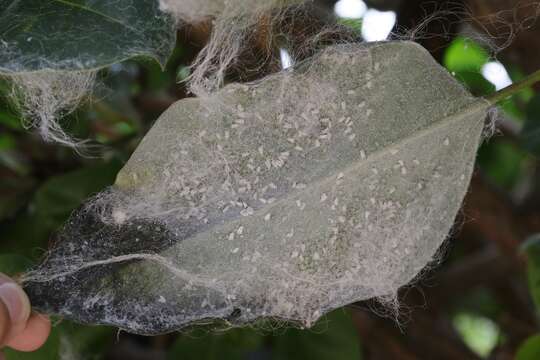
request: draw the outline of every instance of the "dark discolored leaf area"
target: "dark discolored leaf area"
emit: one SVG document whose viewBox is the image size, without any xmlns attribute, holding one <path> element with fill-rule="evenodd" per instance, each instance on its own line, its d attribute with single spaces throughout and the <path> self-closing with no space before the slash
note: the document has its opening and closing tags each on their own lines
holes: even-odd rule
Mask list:
<svg viewBox="0 0 540 360">
<path fill-rule="evenodd" d="M 0 0 L 0 72 L 11 73 L 39 71 L 44 69 L 61 70 L 83 70 L 100 68 L 136 56 L 143 55 L 152 57 L 164 64 L 174 45 L 175 34 L 171 19 L 160 11 L 158 1 L 118 0 L 53 0 L 49 1 L 37 0 Z"/>
</svg>

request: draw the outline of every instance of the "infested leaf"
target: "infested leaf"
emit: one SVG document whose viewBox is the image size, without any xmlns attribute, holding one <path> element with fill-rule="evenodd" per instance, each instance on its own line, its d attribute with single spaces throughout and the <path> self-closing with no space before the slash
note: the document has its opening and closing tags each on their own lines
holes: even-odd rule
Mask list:
<svg viewBox="0 0 540 360">
<path fill-rule="evenodd" d="M 154 125 L 117 178 L 115 186 L 94 198 L 67 223 L 46 261 L 25 277 L 24 285 L 37 309 L 86 323 L 109 324 L 140 334 L 156 334 L 177 330 L 192 324 L 220 320 L 237 326 L 264 318 L 285 319 L 308 327 L 327 312 L 350 303 L 374 297 L 390 298 L 431 262 L 448 233 L 467 189 L 489 102 L 473 97 L 418 45 L 407 41 L 369 44 L 332 46 L 299 66 L 248 85 L 233 84 L 208 97 L 182 100 L 170 107 Z"/>
</svg>

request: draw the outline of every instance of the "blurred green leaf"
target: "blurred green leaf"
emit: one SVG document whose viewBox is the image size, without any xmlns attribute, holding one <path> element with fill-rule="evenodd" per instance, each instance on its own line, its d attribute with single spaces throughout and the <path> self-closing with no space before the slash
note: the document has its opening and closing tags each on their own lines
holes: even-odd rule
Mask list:
<svg viewBox="0 0 540 360">
<path fill-rule="evenodd" d="M 12 135 L 7 133 L 5 134 L 0 134 L 0 152 L 14 148 L 16 143 Z"/>
<path fill-rule="evenodd" d="M 26 256 L 34 260 L 40 258 L 47 247 L 47 241 L 52 230 L 40 219 L 36 216 L 34 212 L 31 213 L 27 212 L 19 216 L 13 221 L 3 225 L 0 229 L 0 238 L 2 242 L 2 251 L 13 252 Z"/>
<path fill-rule="evenodd" d="M 485 96 L 494 93 L 496 89 L 494 85 L 483 77 L 483 75 L 478 72 L 460 71 L 454 72 L 454 77 L 463 84 L 470 90 L 473 95 L 478 96 Z"/>
<path fill-rule="evenodd" d="M 535 335 L 530 337 L 523 342 L 518 349 L 516 355 L 515 360 L 536 360 L 540 359 L 540 335 Z"/>
<path fill-rule="evenodd" d="M 537 156 L 540 156 L 540 94 L 538 94 L 533 98 L 531 99 L 527 107 L 526 112 L 526 120 L 523 128 L 521 133 L 521 137 L 523 142 L 524 148 Z"/>
<path fill-rule="evenodd" d="M 490 59 L 488 52 L 473 40 L 463 37 L 456 37 L 448 47 L 445 53 L 443 61 L 444 66 L 451 72 L 464 74 L 465 72 L 479 73 L 482 68 Z"/>
<path fill-rule="evenodd" d="M 508 99 L 501 101 L 498 105 L 499 108 L 503 110 L 505 114 L 511 118 L 520 122 L 525 121 L 526 115 L 526 106 L 534 95 L 534 90 L 530 87 L 522 90 Z M 508 72 L 513 83 L 519 82 L 525 78 L 526 74 L 520 69 L 516 65 L 509 64 L 505 66 Z"/>
<path fill-rule="evenodd" d="M 47 242 L 51 233 L 62 225 L 67 219 L 73 210 L 80 206 L 86 198 L 102 190 L 113 183 L 116 175 L 122 165 L 120 161 L 114 160 L 109 162 L 91 165 L 69 173 L 49 178 L 36 192 L 27 211 L 17 217 L 14 221 L 4 224 L 0 228 L 0 237 L 3 243 L 3 250 L 20 253 L 33 259 L 41 255 L 34 252 L 39 248 L 47 248 Z"/>
<path fill-rule="evenodd" d="M 360 35 L 362 32 L 362 27 L 363 21 L 360 17 L 360 19 L 350 18 L 339 18 L 338 21 L 341 24 L 350 28 L 354 30 L 354 32 Z"/>
<path fill-rule="evenodd" d="M 9 169 L 15 173 L 21 176 L 26 176 L 30 173 L 31 169 L 29 165 L 21 155 L 21 154 L 13 149 L 8 149 L 4 150 L 0 150 L 0 166 L 3 166 Z"/>
<path fill-rule="evenodd" d="M 302 359 L 317 360 L 357 360 L 361 358 L 359 339 L 356 331 L 348 313 L 342 309 L 333 312 L 321 320 L 311 329 L 304 330 L 294 329 L 277 330 L 274 334 L 263 336 L 253 329 L 247 328 L 232 329 L 221 334 L 210 333 L 206 330 L 200 330 L 181 336 L 176 342 L 168 354 L 168 360 L 184 359 L 211 360 L 215 359 L 226 360 L 239 360 L 253 358 L 258 355 L 265 360 L 271 352 L 273 360 L 285 359 L 290 360 Z"/>
<path fill-rule="evenodd" d="M 362 358 L 360 349 L 359 338 L 349 315 L 344 309 L 338 309 L 321 320 L 314 328 L 307 330 L 290 329 L 286 330 L 284 334 L 274 338 L 274 360 L 297 359 L 324 360 L 343 360 L 360 359 Z"/>
<path fill-rule="evenodd" d="M 53 177 L 43 184 L 35 194 L 35 201 L 36 215 L 47 222 L 53 229 L 59 226 L 66 220 L 73 210 L 80 206 L 83 201 L 90 196 L 102 190 L 113 183 L 121 165 L 117 160 L 110 163 L 101 164 L 85 167 L 79 170 L 59 176 Z"/>
<path fill-rule="evenodd" d="M 489 179 L 499 186 L 506 189 L 510 189 L 522 178 L 524 167 L 524 163 L 527 159 L 527 153 L 508 141 L 494 139 L 484 143 L 479 150 L 478 159 L 478 163 Z"/>
<path fill-rule="evenodd" d="M 496 319 L 500 317 L 502 312 L 504 312 L 504 306 L 500 302 L 494 292 L 488 286 L 480 286 L 466 292 L 455 298 L 453 302 L 456 310 L 454 313 L 473 313 L 492 319 Z M 458 261 L 462 258 L 458 258 Z"/>
<path fill-rule="evenodd" d="M 200 330 L 180 336 L 168 353 L 167 359 L 172 360 L 182 359 L 183 360 L 214 360 L 212 359 L 226 360 L 245 359 L 251 353 L 261 348 L 264 338 L 252 329 L 246 328 L 239 328 L 237 329 L 232 329 L 220 334 L 204 332 L 207 330 Z"/>
<path fill-rule="evenodd" d="M 8 109 L 3 109 L 0 105 L 0 125 L 6 126 L 8 128 L 14 130 L 22 130 L 22 127 L 21 122 L 19 117 L 10 111 L 6 110 Z"/>
<path fill-rule="evenodd" d="M 497 344 L 500 338 L 500 330 L 495 322 L 490 319 L 477 314 L 464 312 L 456 314 L 453 319 L 454 326 L 467 346 L 478 355 L 485 358 L 490 354 Z"/>
<path fill-rule="evenodd" d="M 540 233 L 532 236 L 522 245 L 522 249 L 525 253 L 527 257 L 527 271 L 529 290 L 538 311 L 540 311 Z"/>
<path fill-rule="evenodd" d="M 481 47 L 478 43 L 470 39 L 462 37 L 457 37 L 446 50 L 443 61 L 444 65 L 448 71 L 452 73 L 456 79 L 466 86 L 474 96 L 485 96 L 494 93 L 496 89 L 494 85 L 483 76 L 481 72 L 483 66 L 489 62 L 490 58 L 488 52 Z"/>
<path fill-rule="evenodd" d="M 505 65 L 505 67 L 512 81 L 515 83 L 519 82 L 525 79 L 529 74 L 526 74 L 520 67 L 515 64 L 510 63 Z M 526 87 L 528 88 L 522 89 L 518 94 L 514 95 L 522 102 L 527 103 L 533 98 L 535 94 L 535 90 L 531 87 Z"/>
<path fill-rule="evenodd" d="M 35 182 L 32 178 L 21 176 L 4 176 L 0 178 L 0 221 L 13 217 L 21 209 L 27 204 L 32 195 L 32 191 L 35 186 Z M 17 168 L 18 175 L 25 175 L 27 169 L 24 164 L 20 164 L 20 168 Z M 1 152 L 0 155 L 0 163 L 4 163 L 5 158 Z"/>
<path fill-rule="evenodd" d="M 18 254 L 0 254 L 0 272 L 11 276 L 24 272 L 32 266 L 32 261 L 25 257 Z"/>
</svg>

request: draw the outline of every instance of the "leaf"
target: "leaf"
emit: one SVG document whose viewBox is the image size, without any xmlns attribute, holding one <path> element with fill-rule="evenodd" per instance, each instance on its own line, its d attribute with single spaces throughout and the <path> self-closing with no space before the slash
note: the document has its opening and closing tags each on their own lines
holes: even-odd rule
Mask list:
<svg viewBox="0 0 540 360">
<path fill-rule="evenodd" d="M 527 168 L 524 165 L 528 159 L 525 151 L 511 143 L 502 140 L 486 142 L 480 149 L 478 156 L 478 163 L 480 167 L 486 174 L 491 181 L 502 188 L 509 189 L 513 188 L 523 177 L 524 171 Z"/>
<path fill-rule="evenodd" d="M 79 142 L 66 132 L 59 122 L 62 117 L 74 111 L 86 95 L 92 90 L 98 70 L 109 65 L 137 56 L 146 56 L 156 59 L 163 67 L 174 46 L 175 34 L 172 18 L 160 11 L 158 1 L 113 0 L 23 0 L 0 0 L 0 75 L 4 75 L 12 85 L 11 98 L 21 115 L 26 128 L 36 128 L 44 140 L 59 143 L 75 149 Z"/>
<path fill-rule="evenodd" d="M 432 259 L 451 228 L 469 182 L 489 102 L 474 98 L 418 45 L 407 41 L 369 44 L 330 47 L 308 62 L 250 85 L 232 84 L 208 98 L 182 100 L 169 108 L 155 124 L 118 176 L 114 187 L 91 200 L 84 209 L 70 219 L 44 263 L 25 277 L 25 287 L 37 309 L 87 323 L 108 324 L 141 334 L 154 334 L 172 331 L 204 321 L 217 320 L 238 325 L 269 317 L 295 322 L 307 328 L 327 312 L 362 299 L 392 296 L 419 273 Z"/>
<path fill-rule="evenodd" d="M 495 322 L 488 318 L 472 312 L 461 312 L 453 316 L 454 326 L 464 343 L 475 353 L 484 358 L 488 357 L 500 341 L 501 335 L 501 331 Z"/>
<path fill-rule="evenodd" d="M 202 334 L 197 331 L 181 335 L 168 352 L 168 359 L 173 360 L 179 359 L 188 360 L 210 360 L 217 359 L 224 360 L 245 359 L 250 354 L 252 354 L 261 349 L 263 342 L 263 337 L 252 329 L 233 329 L 229 331 L 212 334 L 206 330 L 202 330 Z"/>
<path fill-rule="evenodd" d="M 8 110 L 0 108 L 0 124 L 5 126 L 13 130 L 21 130 L 21 128 L 20 119 L 18 118 Z"/>
<path fill-rule="evenodd" d="M 362 359 L 360 348 L 358 335 L 348 313 L 343 310 L 336 310 L 320 321 L 313 329 L 309 330 L 288 329 L 285 334 L 279 336 L 274 339 L 273 360 L 289 359 L 332 360 L 339 360 Z"/>
<path fill-rule="evenodd" d="M 11 276 L 21 273 L 28 270 L 32 266 L 32 262 L 27 258 L 23 256 L 16 254 L 0 254 L 0 272 Z"/>
<path fill-rule="evenodd" d="M 494 85 L 484 78 L 482 74 L 473 72 L 462 71 L 464 72 L 455 72 L 454 77 L 462 83 L 476 96 L 485 96 L 494 93 L 496 89 Z"/>
<path fill-rule="evenodd" d="M 522 249 L 527 256 L 527 274 L 528 278 L 529 290 L 532 296 L 534 302 L 538 312 L 540 309 L 540 234 L 531 236 L 522 246 Z"/>
<path fill-rule="evenodd" d="M 515 360 L 535 360 L 540 358 L 540 335 L 535 335 L 530 337 L 521 344 L 516 354 Z"/>
<path fill-rule="evenodd" d="M 226 332 L 209 333 L 207 329 L 190 332 L 180 336 L 168 353 L 168 359 L 209 359 L 238 360 L 271 354 L 273 359 L 299 359 L 322 360 L 330 359 L 337 360 L 361 359 L 358 335 L 348 313 L 343 310 L 336 310 L 323 318 L 310 330 L 291 329 L 281 330 L 275 330 L 273 334 L 263 336 L 260 332 L 249 328 L 232 329 Z"/>
<path fill-rule="evenodd" d="M 35 180 L 28 177 L 23 177 L 29 172 L 26 164 L 25 164 L 18 158 L 14 152 L 10 151 L 2 152 L 0 149 L 0 166 L 8 166 L 13 170 L 18 171 L 20 176 L 4 176 L 0 181 L 0 222 L 11 218 L 22 208 L 27 204 L 32 192 L 35 187 Z"/>
<path fill-rule="evenodd" d="M 3 243 L 3 249 L 14 252 L 33 258 L 35 257 L 37 248 L 43 248 L 47 246 L 50 234 L 63 224 L 74 210 L 80 206 L 86 198 L 104 189 L 113 183 L 121 164 L 115 160 L 102 164 L 92 165 L 64 174 L 51 177 L 39 187 L 29 205 L 30 210 L 19 216 L 11 223 L 4 225 L 0 228 L 0 237 Z"/>
<path fill-rule="evenodd" d="M 158 1 L 108 0 L 89 1 L 85 0 L 53 0 L 49 1 L 35 0 L 0 0 L 0 73 L 32 72 L 46 69 L 59 70 L 87 70 L 101 68 L 134 56 L 144 55 L 154 58 L 164 65 L 174 45 L 174 33 L 171 20 L 160 11 Z"/>
<path fill-rule="evenodd" d="M 443 62 L 445 67 L 451 72 L 462 73 L 479 73 L 484 65 L 489 62 L 490 57 L 486 50 L 481 47 L 478 43 L 471 39 L 457 36 L 446 50 Z"/>
<path fill-rule="evenodd" d="M 49 178 L 38 190 L 35 195 L 36 216 L 41 219 L 49 225 L 52 230 L 62 225 L 73 211 L 83 203 L 85 199 L 112 184 L 121 165 L 118 161 L 110 161 L 112 162 L 88 166 L 62 175 Z"/>
<path fill-rule="evenodd" d="M 540 156 L 540 94 L 538 94 L 533 98 L 531 99 L 527 107 L 526 114 L 526 121 L 521 133 L 521 138 L 526 149 L 537 156 Z"/>
</svg>

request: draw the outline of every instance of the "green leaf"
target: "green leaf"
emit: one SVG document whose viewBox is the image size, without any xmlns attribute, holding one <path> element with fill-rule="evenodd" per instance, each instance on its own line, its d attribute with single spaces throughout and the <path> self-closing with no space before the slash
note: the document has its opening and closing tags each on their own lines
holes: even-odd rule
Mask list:
<svg viewBox="0 0 540 360">
<path fill-rule="evenodd" d="M 540 310 L 540 234 L 537 234 L 530 237 L 522 246 L 522 250 L 526 253 L 527 257 L 527 271 L 529 290 L 537 309 L 537 311 Z"/>
<path fill-rule="evenodd" d="M 205 329 L 184 334 L 175 342 L 168 355 L 169 360 L 184 359 L 210 360 L 214 359 L 233 360 L 248 359 L 250 355 L 271 352 L 274 360 L 284 359 L 337 360 L 361 359 L 359 339 L 349 314 L 344 309 L 339 309 L 326 316 L 311 329 L 307 330 L 294 329 L 278 330 L 274 334 L 263 336 L 253 329 L 249 328 L 239 328 L 230 330 L 223 333 L 210 333 Z"/>
<path fill-rule="evenodd" d="M 465 312 L 461 312 L 453 317 L 454 326 L 466 345 L 474 352 L 483 358 L 487 357 L 496 346 L 500 338 L 500 330 L 495 322 L 488 318 L 475 313 Z"/>
<path fill-rule="evenodd" d="M 540 156 L 540 94 L 537 94 L 529 103 L 526 110 L 526 121 L 522 130 L 521 136 L 525 150 L 526 149 L 537 156 Z"/>
<path fill-rule="evenodd" d="M 15 148 L 16 144 L 15 140 L 12 135 L 5 133 L 7 134 L 0 134 L 0 152 L 1 152 Z"/>
<path fill-rule="evenodd" d="M 16 254 L 0 254 L 0 272 L 11 276 L 21 273 L 28 269 L 32 266 L 32 261 L 26 257 Z"/>
<path fill-rule="evenodd" d="M 446 51 L 443 61 L 445 67 L 451 72 L 459 73 L 468 72 L 475 72 L 479 73 L 484 65 L 489 61 L 489 56 L 488 52 L 473 40 L 462 37 L 457 37 L 449 46 Z"/>
<path fill-rule="evenodd" d="M 360 35 L 362 32 L 362 26 L 363 22 L 362 19 L 346 18 L 341 18 L 337 20 L 339 21 L 338 22 L 343 25 L 350 28 Z"/>
<path fill-rule="evenodd" d="M 2 125 L 13 130 L 21 130 L 22 128 L 21 123 L 19 117 L 18 117 L 11 112 L 5 109 L 0 108 L 0 125 Z"/>
<path fill-rule="evenodd" d="M 4 178 L 0 178 L 0 221 L 10 219 L 27 204 L 29 200 L 32 196 L 32 192 L 35 187 L 35 180 L 29 177 L 24 176 L 29 170 L 26 165 L 10 151 L 6 152 L 0 151 L 0 166 L 5 166 L 18 173 L 19 176 L 4 176 Z"/>
<path fill-rule="evenodd" d="M 0 0 L 0 72 L 26 72 L 46 69 L 63 70 L 80 70 L 100 68 L 136 56 L 150 56 L 164 65 L 174 46 L 175 34 L 171 19 L 160 11 L 158 1 L 109 0 L 53 0 L 49 1 L 37 0 Z"/>
<path fill-rule="evenodd" d="M 516 355 L 515 360 L 535 360 L 540 359 L 540 334 L 529 337 L 523 342 L 518 349 Z"/>
<path fill-rule="evenodd" d="M 92 165 L 69 173 L 49 178 L 36 192 L 27 212 L 21 215 L 11 223 L 4 225 L 0 228 L 0 239 L 2 239 L 4 250 L 20 253 L 33 259 L 42 254 L 36 254 L 35 249 L 47 247 L 47 242 L 51 233 L 62 225 L 71 213 L 88 197 L 102 190 L 113 183 L 117 172 L 122 164 L 117 160 L 102 164 Z"/>
<path fill-rule="evenodd" d="M 480 166 L 491 180 L 499 186 L 506 189 L 510 189 L 517 184 L 522 177 L 525 163 L 527 159 L 527 153 L 513 144 L 503 140 L 498 141 L 492 141 L 484 143 L 479 150 L 478 161 Z"/>
<path fill-rule="evenodd" d="M 313 328 L 309 330 L 288 329 L 284 334 L 275 338 L 274 341 L 275 346 L 272 360 L 299 359 L 322 360 L 339 360 L 362 359 L 361 355 L 359 339 L 349 314 L 343 309 L 338 309 L 324 318 Z"/>
<path fill-rule="evenodd" d="M 204 330 L 181 335 L 170 350 L 167 359 L 174 360 L 178 359 L 189 360 L 210 360 L 215 359 L 226 360 L 245 359 L 247 355 L 256 351 L 262 346 L 263 341 L 263 337 L 252 329 L 246 328 L 239 328 L 227 331 L 223 333 L 209 333 Z"/>
<path fill-rule="evenodd" d="M 42 185 L 35 195 L 35 204 L 37 216 L 43 219 L 53 228 L 60 226 L 66 220 L 73 210 L 80 206 L 85 199 L 112 184 L 121 165 L 117 160 L 109 163 L 90 166 L 63 175 L 50 178 L 47 182 Z"/>
<path fill-rule="evenodd" d="M 493 93 L 496 89 L 494 85 L 490 82 L 484 78 L 482 74 L 476 72 L 462 71 L 454 72 L 454 77 L 462 83 L 476 96 L 485 96 Z"/>
</svg>

